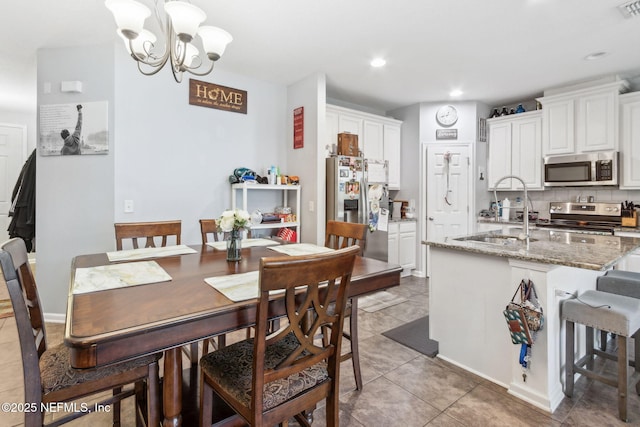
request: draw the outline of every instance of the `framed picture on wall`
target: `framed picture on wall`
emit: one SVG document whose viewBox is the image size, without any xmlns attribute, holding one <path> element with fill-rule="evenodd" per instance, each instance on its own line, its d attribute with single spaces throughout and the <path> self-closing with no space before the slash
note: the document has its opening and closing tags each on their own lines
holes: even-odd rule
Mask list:
<svg viewBox="0 0 640 427">
<path fill-rule="evenodd" d="M 38 147 L 40 155 L 45 156 L 72 155 L 107 154 L 109 148 L 108 125 L 108 101 L 103 101 L 71 104 L 63 104 L 41 105 L 39 115 L 39 130 Z"/>
</svg>

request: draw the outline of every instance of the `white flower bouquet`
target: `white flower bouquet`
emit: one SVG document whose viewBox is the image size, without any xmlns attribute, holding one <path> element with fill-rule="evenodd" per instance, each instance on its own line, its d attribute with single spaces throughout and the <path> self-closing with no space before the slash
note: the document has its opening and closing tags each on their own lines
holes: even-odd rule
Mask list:
<svg viewBox="0 0 640 427">
<path fill-rule="evenodd" d="M 219 231 L 224 232 L 240 231 L 241 230 L 250 228 L 250 214 L 244 210 L 236 209 L 234 210 L 227 210 L 223 212 L 217 223 Z"/>
</svg>

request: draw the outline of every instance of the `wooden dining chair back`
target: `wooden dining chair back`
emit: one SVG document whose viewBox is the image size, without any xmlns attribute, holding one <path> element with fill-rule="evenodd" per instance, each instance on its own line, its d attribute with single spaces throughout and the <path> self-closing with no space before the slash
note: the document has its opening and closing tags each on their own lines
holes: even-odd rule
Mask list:
<svg viewBox="0 0 640 427">
<path fill-rule="evenodd" d="M 325 234 L 325 247 L 336 249 L 344 248 L 355 245 L 360 246 L 360 255 L 362 255 L 365 249 L 366 241 L 367 225 L 365 224 L 343 222 L 331 220 L 327 222 Z"/>
<path fill-rule="evenodd" d="M 70 350 L 62 343 L 56 346 L 48 346 L 43 315 L 36 285 L 29 263 L 25 244 L 22 239 L 14 238 L 0 245 L 0 265 L 12 304 L 16 322 L 21 351 L 24 379 L 24 400 L 33 411 L 24 411 L 24 425 L 28 427 L 43 426 L 45 413 L 42 408 L 50 403 L 67 402 L 113 390 L 113 395 L 95 404 L 105 406 L 113 405 L 113 424 L 120 425 L 120 402 L 127 397 L 135 396 L 137 422 L 147 421 L 147 425 L 159 425 L 160 419 L 158 361 L 161 355 L 151 355 L 102 368 L 77 370 L 70 367 Z M 77 411 L 64 416 L 55 418 L 48 426 L 58 426 L 91 412 Z M 128 384 L 132 387 L 123 390 Z"/>
<path fill-rule="evenodd" d="M 140 248 L 138 239 L 145 239 L 143 248 L 156 247 L 156 239 L 160 239 L 160 247 L 165 247 L 171 241 L 169 237 L 174 238 L 176 246 L 181 243 L 181 220 L 173 221 L 142 222 L 126 223 L 115 223 L 116 250 L 123 250 L 123 241 L 126 239 L 131 239 L 133 248 L 136 249 Z"/>
<path fill-rule="evenodd" d="M 219 239 L 216 219 L 199 219 L 202 241 L 203 244 L 209 243 L 208 236 L 212 235 L 213 240 L 217 242 Z"/>
<path fill-rule="evenodd" d="M 360 255 L 363 255 L 366 243 L 367 229 L 367 225 L 358 223 L 350 223 L 329 220 L 327 223 L 325 235 L 325 246 L 336 249 L 353 245 L 358 245 L 360 248 Z M 363 386 L 359 356 L 358 333 L 357 299 L 349 299 L 345 312 L 345 317 L 349 319 L 349 331 L 343 331 L 343 337 L 349 340 L 350 350 L 343 353 L 341 357 L 343 361 L 351 359 L 354 375 L 357 390 L 362 390 Z M 324 340 L 328 340 L 328 327 L 323 327 Z"/>
<path fill-rule="evenodd" d="M 328 426 L 338 426 L 338 386 L 342 327 L 347 295 L 358 248 L 353 247 L 328 253 L 303 256 L 281 256 L 261 259 L 259 273 L 259 295 L 255 338 L 238 342 L 201 358 L 201 426 L 211 426 L 214 392 L 252 426 L 272 426 L 294 417 L 302 425 L 309 426 L 308 421 L 303 412 L 322 400 L 326 400 L 326 421 Z M 268 334 L 271 300 L 282 297 L 288 324 L 272 334 Z M 328 344 L 314 338 L 324 324 L 331 326 L 332 333 Z M 330 301 L 335 301 L 335 310 L 328 311 Z"/>
</svg>

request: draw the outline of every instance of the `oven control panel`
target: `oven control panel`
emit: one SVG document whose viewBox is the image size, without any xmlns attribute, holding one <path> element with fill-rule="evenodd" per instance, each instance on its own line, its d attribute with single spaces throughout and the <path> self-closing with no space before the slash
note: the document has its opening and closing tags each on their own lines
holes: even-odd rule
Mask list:
<svg viewBox="0 0 640 427">
<path fill-rule="evenodd" d="M 577 215 L 581 216 L 585 215 L 596 216 L 621 216 L 621 208 L 619 203 L 602 203 L 598 202 L 590 203 L 555 202 L 554 202 L 549 203 L 549 213 L 554 214 Z"/>
</svg>

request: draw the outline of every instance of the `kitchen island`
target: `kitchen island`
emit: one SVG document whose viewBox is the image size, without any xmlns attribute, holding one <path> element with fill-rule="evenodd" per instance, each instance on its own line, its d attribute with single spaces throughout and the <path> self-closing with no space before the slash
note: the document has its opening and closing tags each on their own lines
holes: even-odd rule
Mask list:
<svg viewBox="0 0 640 427">
<path fill-rule="evenodd" d="M 640 238 L 581 234 L 535 229 L 530 232 L 531 241 L 528 250 L 522 238 L 522 229 L 511 229 L 506 232 L 497 231 L 424 243 L 430 246 L 430 267 L 429 294 L 430 338 L 439 342 L 439 357 L 507 388 L 511 394 L 549 412 L 553 412 L 563 400 L 564 342 L 564 326 L 560 322 L 559 307 L 562 300 L 590 289 L 595 289 L 597 277 L 614 266 L 628 254 L 640 246 Z M 545 326 L 538 334 L 532 349 L 531 359 L 525 380 L 519 362 L 520 346 L 512 344 L 503 311 L 523 278 L 533 282 L 545 316 Z M 584 354 L 584 330 L 578 334 L 578 354 Z"/>
</svg>

